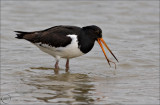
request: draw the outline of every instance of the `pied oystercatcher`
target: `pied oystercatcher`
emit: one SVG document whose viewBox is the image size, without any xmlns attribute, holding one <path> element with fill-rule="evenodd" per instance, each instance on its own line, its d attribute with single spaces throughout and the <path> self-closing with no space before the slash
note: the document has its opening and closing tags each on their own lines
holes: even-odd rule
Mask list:
<svg viewBox="0 0 160 105">
<path fill-rule="evenodd" d="M 118 62 L 118 60 L 114 55 L 105 42 L 102 37 L 102 31 L 98 26 L 94 25 L 86 26 L 81 28 L 81 27 L 74 26 L 60 25 L 59 26 L 55 26 L 44 30 L 31 32 L 15 31 L 17 33 L 17 37 L 16 38 L 20 39 L 24 39 L 30 42 L 35 45 L 41 50 L 44 52 L 45 52 L 56 58 L 55 69 L 59 69 L 58 63 L 61 57 L 67 59 L 66 65 L 66 69 L 69 69 L 69 59 L 72 58 L 80 56 L 87 53 L 93 48 L 95 42 L 96 40 L 99 44 L 107 60 L 109 65 L 110 65 L 110 62 L 114 63 L 116 68 L 116 63 L 108 59 L 104 50 L 102 43 L 104 44 L 104 45 Z"/>
</svg>

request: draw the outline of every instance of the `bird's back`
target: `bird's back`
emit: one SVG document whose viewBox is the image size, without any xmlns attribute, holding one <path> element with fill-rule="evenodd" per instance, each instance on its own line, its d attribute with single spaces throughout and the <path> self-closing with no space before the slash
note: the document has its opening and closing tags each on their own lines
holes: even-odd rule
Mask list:
<svg viewBox="0 0 160 105">
<path fill-rule="evenodd" d="M 44 30 L 38 31 L 30 32 L 14 31 L 17 32 L 17 37 L 15 38 L 21 39 L 25 39 L 33 43 L 37 43 L 41 42 L 43 44 L 47 44 L 54 47 L 64 47 L 69 44 L 70 44 L 72 39 L 66 35 L 70 35 L 74 34 L 75 35 L 79 35 L 81 30 L 81 28 L 76 26 L 67 26 L 62 25 L 58 26 L 55 26 Z"/>
</svg>

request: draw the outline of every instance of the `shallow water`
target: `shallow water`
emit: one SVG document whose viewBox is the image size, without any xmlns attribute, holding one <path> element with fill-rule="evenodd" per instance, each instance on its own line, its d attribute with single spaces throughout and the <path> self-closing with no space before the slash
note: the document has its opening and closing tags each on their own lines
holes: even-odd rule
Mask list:
<svg viewBox="0 0 160 105">
<path fill-rule="evenodd" d="M 1 104 L 48 104 L 56 105 L 85 104 L 132 104 L 159 104 L 159 45 L 159 2 L 157 1 L 88 1 L 35 1 L 13 1 L 1 1 Z M 84 26 L 94 24 L 102 28 L 104 39 L 118 59 L 117 68 L 115 71 L 114 65 L 110 68 L 97 42 L 92 50 L 92 51 L 85 55 L 71 60 L 70 65 L 71 69 L 67 72 L 65 72 L 65 60 L 61 58 L 60 65 L 61 68 L 59 74 L 55 74 L 53 68 L 55 63 L 54 58 L 42 52 L 32 44 L 24 40 L 15 39 L 15 34 L 13 31 L 17 30 L 30 31 L 40 30 L 61 24 L 66 25 L 73 25 Z M 110 59 L 114 60 L 111 55 L 107 52 Z"/>
</svg>

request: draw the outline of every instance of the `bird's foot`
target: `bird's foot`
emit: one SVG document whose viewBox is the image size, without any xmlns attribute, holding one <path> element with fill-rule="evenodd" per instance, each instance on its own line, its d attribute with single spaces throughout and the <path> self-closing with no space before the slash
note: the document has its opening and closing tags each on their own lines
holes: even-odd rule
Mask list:
<svg viewBox="0 0 160 105">
<path fill-rule="evenodd" d="M 69 66 L 68 68 L 66 67 L 65 71 L 68 72 L 69 70 Z"/>
<path fill-rule="evenodd" d="M 59 67 L 55 67 L 54 69 L 54 73 L 57 74 L 59 73 Z"/>
</svg>

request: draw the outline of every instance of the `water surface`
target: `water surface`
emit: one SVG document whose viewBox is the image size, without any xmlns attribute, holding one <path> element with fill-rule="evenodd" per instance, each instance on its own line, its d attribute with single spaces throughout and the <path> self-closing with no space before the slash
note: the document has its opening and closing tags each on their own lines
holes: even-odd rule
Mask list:
<svg viewBox="0 0 160 105">
<path fill-rule="evenodd" d="M 159 104 L 159 45 L 159 1 L 79 1 L 13 1 L 1 1 L 1 90 L 2 104 L 6 103 L 11 104 L 47 104 L 62 105 L 71 104 L 76 105 L 89 104 L 93 105 L 100 104 L 115 104 L 113 105 L 122 104 Z M 102 28 L 104 39 L 118 59 L 117 68 L 115 72 L 114 65 L 110 68 L 97 42 L 92 50 L 92 51 L 85 55 L 71 60 L 70 65 L 71 68 L 69 72 L 65 72 L 65 64 L 66 60 L 61 59 L 60 64 L 61 69 L 58 75 L 54 73 L 53 69 L 55 61 L 54 58 L 40 51 L 37 47 L 26 41 L 15 39 L 15 30 L 32 31 L 45 29 L 57 25 L 73 25 L 82 26 L 91 25 L 93 24 Z M 114 60 L 111 55 L 107 52 L 108 57 L 112 60 Z"/>
</svg>

